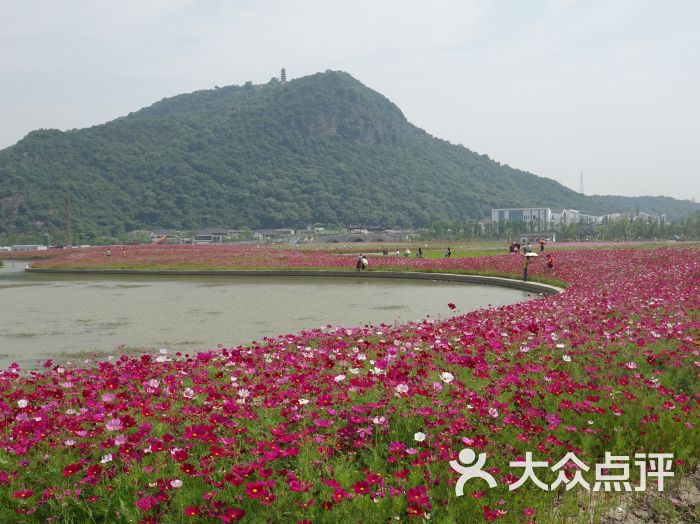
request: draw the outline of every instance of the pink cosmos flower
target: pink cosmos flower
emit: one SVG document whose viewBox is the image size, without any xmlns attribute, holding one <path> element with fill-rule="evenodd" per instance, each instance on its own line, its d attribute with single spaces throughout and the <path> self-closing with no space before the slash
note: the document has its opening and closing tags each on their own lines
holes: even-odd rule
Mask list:
<svg viewBox="0 0 700 524">
<path fill-rule="evenodd" d="M 135 504 L 141 512 L 146 512 L 158 505 L 158 499 L 152 496 L 149 496 L 138 499 Z"/>
<path fill-rule="evenodd" d="M 114 418 L 107 421 L 106 425 L 106 429 L 109 431 L 119 431 L 123 429 L 123 422 L 118 418 Z"/>
</svg>

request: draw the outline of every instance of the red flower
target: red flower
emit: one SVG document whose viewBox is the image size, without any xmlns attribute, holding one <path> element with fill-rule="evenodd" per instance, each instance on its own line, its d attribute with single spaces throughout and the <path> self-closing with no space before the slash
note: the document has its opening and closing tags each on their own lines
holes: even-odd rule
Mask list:
<svg viewBox="0 0 700 524">
<path fill-rule="evenodd" d="M 449 304 L 448 302 L 448 307 L 452 310 L 456 309 L 456 304 L 450 302 Z"/>
<path fill-rule="evenodd" d="M 23 499 L 31 498 L 29 497 L 33 496 L 33 491 L 29 489 L 21 489 L 16 491 L 14 491 L 12 495 L 16 498 Z"/>
<path fill-rule="evenodd" d="M 190 517 L 199 515 L 200 514 L 200 510 L 198 506 L 187 506 L 184 508 L 184 512 L 185 516 L 190 516 Z"/>
<path fill-rule="evenodd" d="M 421 505 L 421 506 L 425 505 L 430 506 L 430 501 L 428 495 L 428 491 L 426 487 L 421 485 L 407 490 L 407 499 L 410 504 Z"/>
<path fill-rule="evenodd" d="M 248 497 L 253 499 L 258 498 L 263 498 L 267 495 L 269 495 L 269 492 L 267 488 L 268 482 L 256 481 L 254 482 L 250 482 L 246 484 L 246 493 Z"/>
<path fill-rule="evenodd" d="M 67 476 L 66 477 L 74 475 L 82 469 L 82 465 L 78 463 L 73 463 L 75 464 L 70 464 L 64 467 L 63 470 L 63 476 Z"/>
<path fill-rule="evenodd" d="M 245 511 L 241 508 L 227 508 L 223 514 L 219 517 L 222 522 L 229 522 L 240 521 L 245 515 Z"/>
<path fill-rule="evenodd" d="M 342 502 L 345 498 L 349 497 L 350 494 L 343 489 L 341 488 L 336 488 L 333 493 L 332 499 L 333 497 L 334 502 L 338 503 Z"/>
<path fill-rule="evenodd" d="M 87 476 L 92 478 L 96 478 L 100 476 L 102 472 L 103 468 L 99 464 L 95 464 L 88 467 L 86 473 Z"/>
<path fill-rule="evenodd" d="M 181 471 L 186 474 L 191 476 L 196 474 L 197 470 L 195 466 L 189 463 L 184 463 L 180 468 Z"/>
<path fill-rule="evenodd" d="M 484 519 L 487 521 L 493 521 L 507 514 L 507 511 L 503 510 L 493 510 L 487 506 L 485 506 L 482 508 Z"/>
<path fill-rule="evenodd" d="M 189 456 L 188 450 L 184 449 L 178 449 L 170 452 L 174 460 L 178 462 L 183 462 L 187 460 Z"/>
<path fill-rule="evenodd" d="M 368 482 L 364 481 L 358 481 L 353 485 L 353 489 L 355 493 L 360 494 L 366 494 L 369 492 L 369 488 L 370 486 Z"/>
</svg>

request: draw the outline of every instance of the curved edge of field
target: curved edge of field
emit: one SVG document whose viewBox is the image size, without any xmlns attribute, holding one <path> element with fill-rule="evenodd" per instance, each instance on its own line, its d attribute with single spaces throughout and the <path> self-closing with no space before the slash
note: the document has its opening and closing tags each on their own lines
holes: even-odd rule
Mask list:
<svg viewBox="0 0 700 524">
<path fill-rule="evenodd" d="M 351 271 L 309 270 L 153 270 L 131 269 L 107 269 L 37 268 L 27 267 L 24 271 L 32 273 L 43 273 L 119 275 L 152 275 L 175 276 L 179 275 L 196 276 L 234 276 L 307 277 L 311 276 L 320 277 L 371 278 L 391 278 L 459 282 L 476 284 L 497 286 L 546 295 L 552 295 L 560 293 L 563 289 L 555 286 L 538 282 L 524 281 L 500 277 L 479 275 L 426 272 L 382 271 L 367 271 L 363 272 Z"/>
</svg>

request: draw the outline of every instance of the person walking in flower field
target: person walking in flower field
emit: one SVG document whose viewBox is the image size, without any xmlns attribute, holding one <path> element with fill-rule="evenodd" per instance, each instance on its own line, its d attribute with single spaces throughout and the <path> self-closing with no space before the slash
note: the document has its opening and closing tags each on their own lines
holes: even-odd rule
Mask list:
<svg viewBox="0 0 700 524">
<path fill-rule="evenodd" d="M 528 279 L 528 273 L 530 257 L 525 256 L 524 258 L 523 277 L 523 281 L 527 281 Z"/>
</svg>

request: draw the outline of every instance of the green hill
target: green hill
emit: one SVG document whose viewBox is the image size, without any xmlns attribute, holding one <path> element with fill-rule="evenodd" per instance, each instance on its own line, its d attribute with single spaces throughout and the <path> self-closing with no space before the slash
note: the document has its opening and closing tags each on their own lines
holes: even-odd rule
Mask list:
<svg viewBox="0 0 700 524">
<path fill-rule="evenodd" d="M 488 157 L 434 137 L 409 123 L 399 108 L 346 73 L 328 71 L 283 83 L 273 80 L 264 85 L 231 86 L 176 96 L 105 124 L 75 131 L 41 130 L 31 132 L 14 146 L 0 151 L 0 237 L 23 233 L 56 232 L 63 228 L 63 194 L 70 195 L 73 228 L 80 234 L 117 234 L 123 231 L 158 227 L 190 229 L 215 225 L 237 228 L 303 226 L 316 222 L 331 224 L 377 224 L 389 227 L 421 226 L 436 220 L 487 217 L 492 207 L 521 206 L 573 207 L 583 212 L 600 213 L 637 209 L 665 213 L 673 219 L 699 209 L 699 204 L 667 198 L 585 197 L 554 181 L 499 164 Z"/>
</svg>

